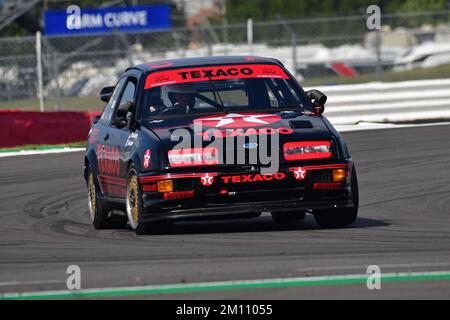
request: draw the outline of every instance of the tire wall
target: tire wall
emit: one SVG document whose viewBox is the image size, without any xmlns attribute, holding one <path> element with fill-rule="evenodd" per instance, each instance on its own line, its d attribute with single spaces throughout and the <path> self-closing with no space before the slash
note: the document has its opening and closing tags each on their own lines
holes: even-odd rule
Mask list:
<svg viewBox="0 0 450 320">
<path fill-rule="evenodd" d="M 11 147 L 33 144 L 61 144 L 82 141 L 86 140 L 93 118 L 100 114 L 96 112 L 28 112 L 16 110 L 0 110 L 0 148 Z"/>
</svg>

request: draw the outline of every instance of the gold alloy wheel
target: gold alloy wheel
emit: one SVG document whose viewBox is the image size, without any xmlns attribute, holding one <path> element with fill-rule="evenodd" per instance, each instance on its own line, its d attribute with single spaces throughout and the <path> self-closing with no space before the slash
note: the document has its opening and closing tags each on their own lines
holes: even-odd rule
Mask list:
<svg viewBox="0 0 450 320">
<path fill-rule="evenodd" d="M 136 229 L 139 223 L 139 190 L 138 179 L 136 175 L 132 175 L 129 181 L 127 193 L 127 213 L 129 220 L 131 226 L 135 229 Z"/>
<path fill-rule="evenodd" d="M 93 221 L 95 220 L 96 210 L 96 204 L 97 206 L 96 199 L 96 193 L 95 186 L 94 177 L 92 172 L 89 173 L 88 182 L 89 204 L 89 206 L 91 217 Z"/>
</svg>

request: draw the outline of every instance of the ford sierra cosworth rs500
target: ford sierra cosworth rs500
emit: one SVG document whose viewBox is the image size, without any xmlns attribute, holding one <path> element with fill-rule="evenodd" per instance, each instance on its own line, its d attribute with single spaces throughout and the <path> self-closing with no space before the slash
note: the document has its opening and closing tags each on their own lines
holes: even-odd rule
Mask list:
<svg viewBox="0 0 450 320">
<path fill-rule="evenodd" d="M 282 63 L 275 59 L 247 56 L 237 57 L 212 57 L 159 61 L 129 68 L 114 87 L 105 87 L 100 94 L 101 100 L 107 103 L 101 115 L 95 119 L 89 134 L 83 169 L 88 191 L 89 209 L 95 229 L 110 228 L 116 224 L 127 224 L 138 234 L 167 232 L 175 221 L 229 219 L 258 217 L 265 212 L 270 212 L 275 223 L 290 223 L 304 219 L 306 214 L 312 214 L 319 225 L 325 228 L 337 228 L 352 225 L 357 218 L 359 197 L 356 170 L 345 141 L 323 114 L 327 97 L 318 90 L 305 91 Z"/>
</svg>

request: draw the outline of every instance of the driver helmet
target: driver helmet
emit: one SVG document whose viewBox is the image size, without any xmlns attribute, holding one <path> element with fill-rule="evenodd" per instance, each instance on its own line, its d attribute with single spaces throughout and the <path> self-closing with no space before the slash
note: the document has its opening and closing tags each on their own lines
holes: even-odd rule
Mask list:
<svg viewBox="0 0 450 320">
<path fill-rule="evenodd" d="M 195 104 L 195 95 L 197 92 L 194 86 L 190 84 L 177 84 L 175 85 L 162 87 L 161 92 L 161 98 L 164 103 L 167 107 L 179 107 L 177 106 L 193 108 Z"/>
</svg>

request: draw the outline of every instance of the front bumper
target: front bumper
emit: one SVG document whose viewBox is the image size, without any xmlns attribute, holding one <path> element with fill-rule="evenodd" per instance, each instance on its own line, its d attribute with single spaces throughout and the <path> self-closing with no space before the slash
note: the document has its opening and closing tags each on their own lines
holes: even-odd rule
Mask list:
<svg viewBox="0 0 450 320">
<path fill-rule="evenodd" d="M 344 162 L 309 165 L 303 167 L 307 173 L 304 179 L 296 179 L 293 170 L 295 165 L 291 165 L 280 168 L 278 177 L 283 177 L 283 179 L 269 179 L 261 181 L 257 179 L 258 173 L 237 170 L 232 173 L 221 170 L 200 173 L 184 172 L 140 176 L 140 182 L 143 187 L 153 186 L 157 181 L 170 179 L 174 181 L 175 188 L 174 193 L 188 193 L 188 197 L 167 200 L 164 195 L 155 191 L 149 192 L 143 192 L 143 219 L 147 222 L 158 220 L 185 220 L 201 218 L 220 218 L 226 216 L 235 216 L 265 212 L 280 211 L 300 211 L 339 208 L 346 208 L 354 206 L 350 184 L 353 163 L 349 160 Z M 336 168 L 346 168 L 348 173 L 347 179 L 331 188 L 323 188 L 323 186 L 334 186 L 326 182 L 330 172 Z M 213 184 L 205 186 L 200 179 L 207 174 L 214 177 Z M 253 176 L 257 181 L 251 181 Z M 317 188 L 318 184 L 322 188 Z"/>
<path fill-rule="evenodd" d="M 256 213 L 267 212 L 280 212 L 315 210 L 334 208 L 348 208 L 354 206 L 352 200 L 338 200 L 334 201 L 319 201 L 315 202 L 295 201 L 265 201 L 259 202 L 237 203 L 230 205 L 211 205 L 211 206 L 188 209 L 173 210 L 168 212 L 160 213 L 148 213 L 144 215 L 144 221 L 149 222 L 161 220 L 186 220 L 203 218 L 238 217 Z"/>
</svg>

